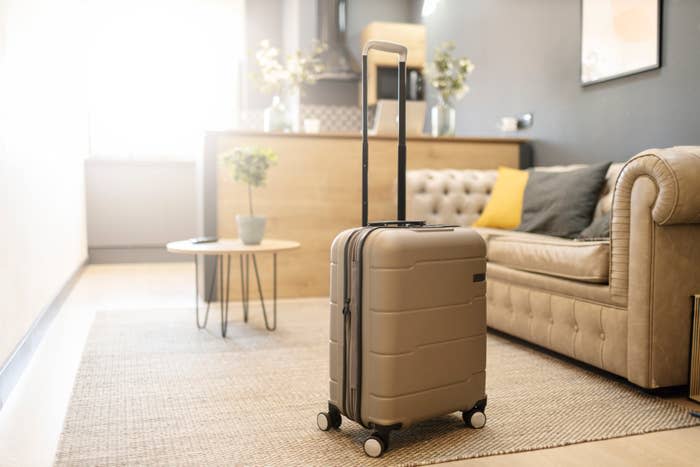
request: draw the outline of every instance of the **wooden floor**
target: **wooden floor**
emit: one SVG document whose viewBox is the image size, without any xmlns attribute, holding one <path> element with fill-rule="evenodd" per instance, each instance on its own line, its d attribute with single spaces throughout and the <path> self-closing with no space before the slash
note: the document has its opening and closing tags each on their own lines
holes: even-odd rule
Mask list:
<svg viewBox="0 0 700 467">
<path fill-rule="evenodd" d="M 192 306 L 194 297 L 194 272 L 192 263 L 164 263 L 160 264 L 91 265 L 86 268 L 76 286 L 58 314 L 31 363 L 0 413 L 0 466 L 51 466 L 63 422 L 80 356 L 96 310 L 103 309 L 179 308 Z M 565 465 L 584 466 L 635 465 L 700 465 L 700 427 L 691 428 L 575 445 L 559 448 L 455 462 L 448 465 L 491 466 L 558 466 Z M 700 404 L 694 404 L 682 398 L 676 399 L 700 411 Z"/>
</svg>

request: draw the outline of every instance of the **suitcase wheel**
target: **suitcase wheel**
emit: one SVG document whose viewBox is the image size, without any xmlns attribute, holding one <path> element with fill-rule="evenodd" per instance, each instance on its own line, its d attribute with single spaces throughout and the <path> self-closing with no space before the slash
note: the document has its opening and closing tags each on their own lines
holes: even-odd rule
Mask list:
<svg viewBox="0 0 700 467">
<path fill-rule="evenodd" d="M 373 458 L 377 458 L 381 456 L 387 448 L 388 444 L 378 432 L 374 432 L 363 444 L 364 451 L 366 455 Z"/>
<path fill-rule="evenodd" d="M 340 413 L 336 410 L 331 409 L 330 412 L 320 412 L 317 416 L 317 425 L 319 429 L 323 431 L 327 431 L 333 428 L 337 429 L 340 428 L 342 421 L 342 417 Z"/>
<path fill-rule="evenodd" d="M 477 409 L 473 409 L 471 410 L 462 412 L 463 420 L 467 426 L 476 429 L 480 429 L 484 427 L 486 423 L 486 416 L 483 410 Z"/>
</svg>

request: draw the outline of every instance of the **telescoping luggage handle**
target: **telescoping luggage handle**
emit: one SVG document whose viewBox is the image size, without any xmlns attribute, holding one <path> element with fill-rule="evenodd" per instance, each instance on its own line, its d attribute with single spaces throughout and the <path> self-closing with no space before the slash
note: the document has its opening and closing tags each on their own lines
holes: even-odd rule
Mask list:
<svg viewBox="0 0 700 467">
<path fill-rule="evenodd" d="M 422 225 L 414 221 L 406 221 L 406 203 L 405 199 L 406 169 L 406 145 L 405 122 L 406 88 L 406 66 L 407 48 L 403 45 L 387 41 L 371 40 L 364 45 L 362 56 L 362 226 L 368 226 L 368 125 L 367 82 L 368 52 L 373 49 L 398 54 L 399 58 L 398 69 L 398 154 L 397 197 L 397 221 L 384 221 L 380 224 L 403 225 Z"/>
</svg>

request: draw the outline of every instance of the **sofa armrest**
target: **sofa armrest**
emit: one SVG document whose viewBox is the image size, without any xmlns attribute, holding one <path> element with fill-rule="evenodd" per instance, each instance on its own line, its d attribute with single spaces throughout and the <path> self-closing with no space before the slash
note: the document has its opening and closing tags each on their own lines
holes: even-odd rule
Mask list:
<svg viewBox="0 0 700 467">
<path fill-rule="evenodd" d="M 626 305 L 628 296 L 630 259 L 631 249 L 640 249 L 633 245 L 648 242 L 641 233 L 649 233 L 653 225 L 700 224 L 700 146 L 681 146 L 663 149 L 652 149 L 641 152 L 629 160 L 620 171 L 614 189 L 611 213 L 610 287 L 612 300 L 621 305 Z M 644 214 L 650 210 L 650 217 Z M 636 235 L 636 241 L 632 237 Z"/>
<path fill-rule="evenodd" d="M 700 147 L 675 147 L 644 151 L 628 161 L 619 174 L 613 196 L 611 221 L 610 291 L 613 302 L 627 309 L 628 346 L 627 363 L 628 380 L 648 388 L 686 384 L 687 374 L 690 316 L 690 295 L 700 292 L 700 241 L 700 166 Z"/>
<path fill-rule="evenodd" d="M 633 186 L 636 180 L 642 176 L 650 177 L 659 192 L 652 210 L 652 215 L 655 222 L 660 225 L 700 223 L 700 146 L 678 146 L 664 149 L 652 149 L 644 151 L 635 156 L 627 162 L 619 174 L 616 184 L 613 203 L 613 217 L 616 211 L 627 211 Z"/>
</svg>

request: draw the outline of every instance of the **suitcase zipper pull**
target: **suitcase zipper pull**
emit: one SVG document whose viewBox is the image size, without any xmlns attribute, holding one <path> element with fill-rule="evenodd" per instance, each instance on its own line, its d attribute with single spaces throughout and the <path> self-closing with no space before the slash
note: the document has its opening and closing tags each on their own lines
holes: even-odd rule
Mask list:
<svg viewBox="0 0 700 467">
<path fill-rule="evenodd" d="M 350 313 L 350 300 L 348 297 L 345 301 L 342 311 L 343 315 L 346 316 Z"/>
</svg>

